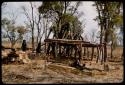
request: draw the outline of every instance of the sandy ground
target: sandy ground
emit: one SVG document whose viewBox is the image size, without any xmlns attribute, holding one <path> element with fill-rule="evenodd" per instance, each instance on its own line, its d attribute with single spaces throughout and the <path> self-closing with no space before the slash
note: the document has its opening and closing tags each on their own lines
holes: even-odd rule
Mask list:
<svg viewBox="0 0 125 85">
<path fill-rule="evenodd" d="M 82 62 L 86 63 L 86 67 L 90 68 L 94 68 L 102 70 L 102 71 L 95 70 L 89 71 L 90 70 L 85 70 L 81 71 L 75 68 L 69 66 L 65 64 L 59 63 L 45 62 L 45 60 L 41 59 L 34 59 L 36 60 L 32 60 L 32 62 L 27 64 L 11 64 L 7 65 L 3 64 L 2 67 L 2 82 L 8 84 L 47 84 L 64 83 L 121 83 L 123 80 L 123 63 L 121 62 L 108 62 L 110 70 L 108 71 L 103 71 L 104 67 L 104 66 L 99 63 L 97 63 L 94 61 L 93 60 L 90 64 L 90 61 L 84 61 Z"/>
</svg>

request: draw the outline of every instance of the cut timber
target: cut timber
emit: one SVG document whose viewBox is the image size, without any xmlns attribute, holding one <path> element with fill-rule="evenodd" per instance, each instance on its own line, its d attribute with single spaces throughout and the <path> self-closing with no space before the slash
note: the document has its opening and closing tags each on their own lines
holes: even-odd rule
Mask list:
<svg viewBox="0 0 125 85">
<path fill-rule="evenodd" d="M 82 42 L 82 40 L 75 40 L 63 39 L 46 39 L 43 41 L 50 43 L 55 42 L 56 43 L 60 43 L 73 44 L 81 44 Z"/>
<path fill-rule="evenodd" d="M 77 40 L 63 39 L 45 39 L 44 42 L 52 43 L 52 42 L 56 43 L 60 43 L 71 44 L 79 44 L 79 46 L 82 42 L 82 47 L 99 47 L 104 45 L 102 44 L 92 44 L 92 43 L 81 40 Z"/>
</svg>

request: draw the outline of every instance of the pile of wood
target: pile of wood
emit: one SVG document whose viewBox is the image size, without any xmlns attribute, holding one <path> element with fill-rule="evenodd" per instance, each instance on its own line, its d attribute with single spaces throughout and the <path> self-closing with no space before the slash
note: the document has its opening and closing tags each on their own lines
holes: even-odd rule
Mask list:
<svg viewBox="0 0 125 85">
<path fill-rule="evenodd" d="M 26 52 L 20 52 L 22 51 L 18 52 L 11 52 L 7 53 L 4 51 L 2 51 L 2 63 L 5 64 L 16 63 L 20 63 L 25 64 L 26 63 L 30 63 L 31 61 L 28 56 Z"/>
</svg>

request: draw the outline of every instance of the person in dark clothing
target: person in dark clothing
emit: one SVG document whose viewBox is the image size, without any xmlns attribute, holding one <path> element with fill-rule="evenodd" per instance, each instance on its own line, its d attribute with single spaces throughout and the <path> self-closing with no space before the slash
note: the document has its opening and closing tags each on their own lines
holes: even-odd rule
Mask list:
<svg viewBox="0 0 125 85">
<path fill-rule="evenodd" d="M 74 61 L 76 62 L 73 63 L 74 66 L 80 66 L 79 60 L 78 59 Z"/>
<path fill-rule="evenodd" d="M 39 42 L 36 50 L 37 53 L 41 53 L 41 42 Z"/>
<path fill-rule="evenodd" d="M 22 47 L 21 46 L 22 50 L 22 51 L 26 51 L 27 47 L 26 40 L 23 40 Z"/>
<path fill-rule="evenodd" d="M 83 70 L 85 66 L 85 64 L 81 65 L 80 62 L 79 58 L 78 60 L 77 58 L 74 63 L 73 62 L 72 67 L 79 68 L 77 69 Z"/>
<path fill-rule="evenodd" d="M 11 61 L 15 61 L 17 58 L 18 57 L 19 57 L 18 53 L 17 55 L 15 49 L 12 48 L 10 54 L 9 52 L 8 57 L 9 59 L 7 60 Z"/>
</svg>

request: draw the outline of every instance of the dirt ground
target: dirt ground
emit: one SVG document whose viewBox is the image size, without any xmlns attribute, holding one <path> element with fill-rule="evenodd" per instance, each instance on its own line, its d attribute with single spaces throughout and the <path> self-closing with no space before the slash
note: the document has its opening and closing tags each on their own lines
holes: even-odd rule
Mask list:
<svg viewBox="0 0 125 85">
<path fill-rule="evenodd" d="M 33 62 L 26 64 L 8 64 L 10 65 L 3 64 L 2 67 L 2 82 L 8 84 L 47 84 L 64 83 L 99 83 L 121 83 L 123 80 L 123 62 L 108 62 L 109 67 L 109 71 L 104 71 L 104 65 L 99 64 L 101 63 L 96 63 L 96 61 L 95 60 L 91 61 L 82 61 L 82 63 L 86 63 L 86 67 L 96 69 L 90 71 L 88 70 L 84 70 L 82 71 L 72 67 L 68 66 L 65 62 L 67 62 L 67 60 L 62 61 L 65 63 L 58 63 L 46 62 L 43 58 L 39 58 L 39 59 L 30 60 Z M 100 71 L 96 70 L 97 69 L 101 70 L 103 71 Z"/>
</svg>

